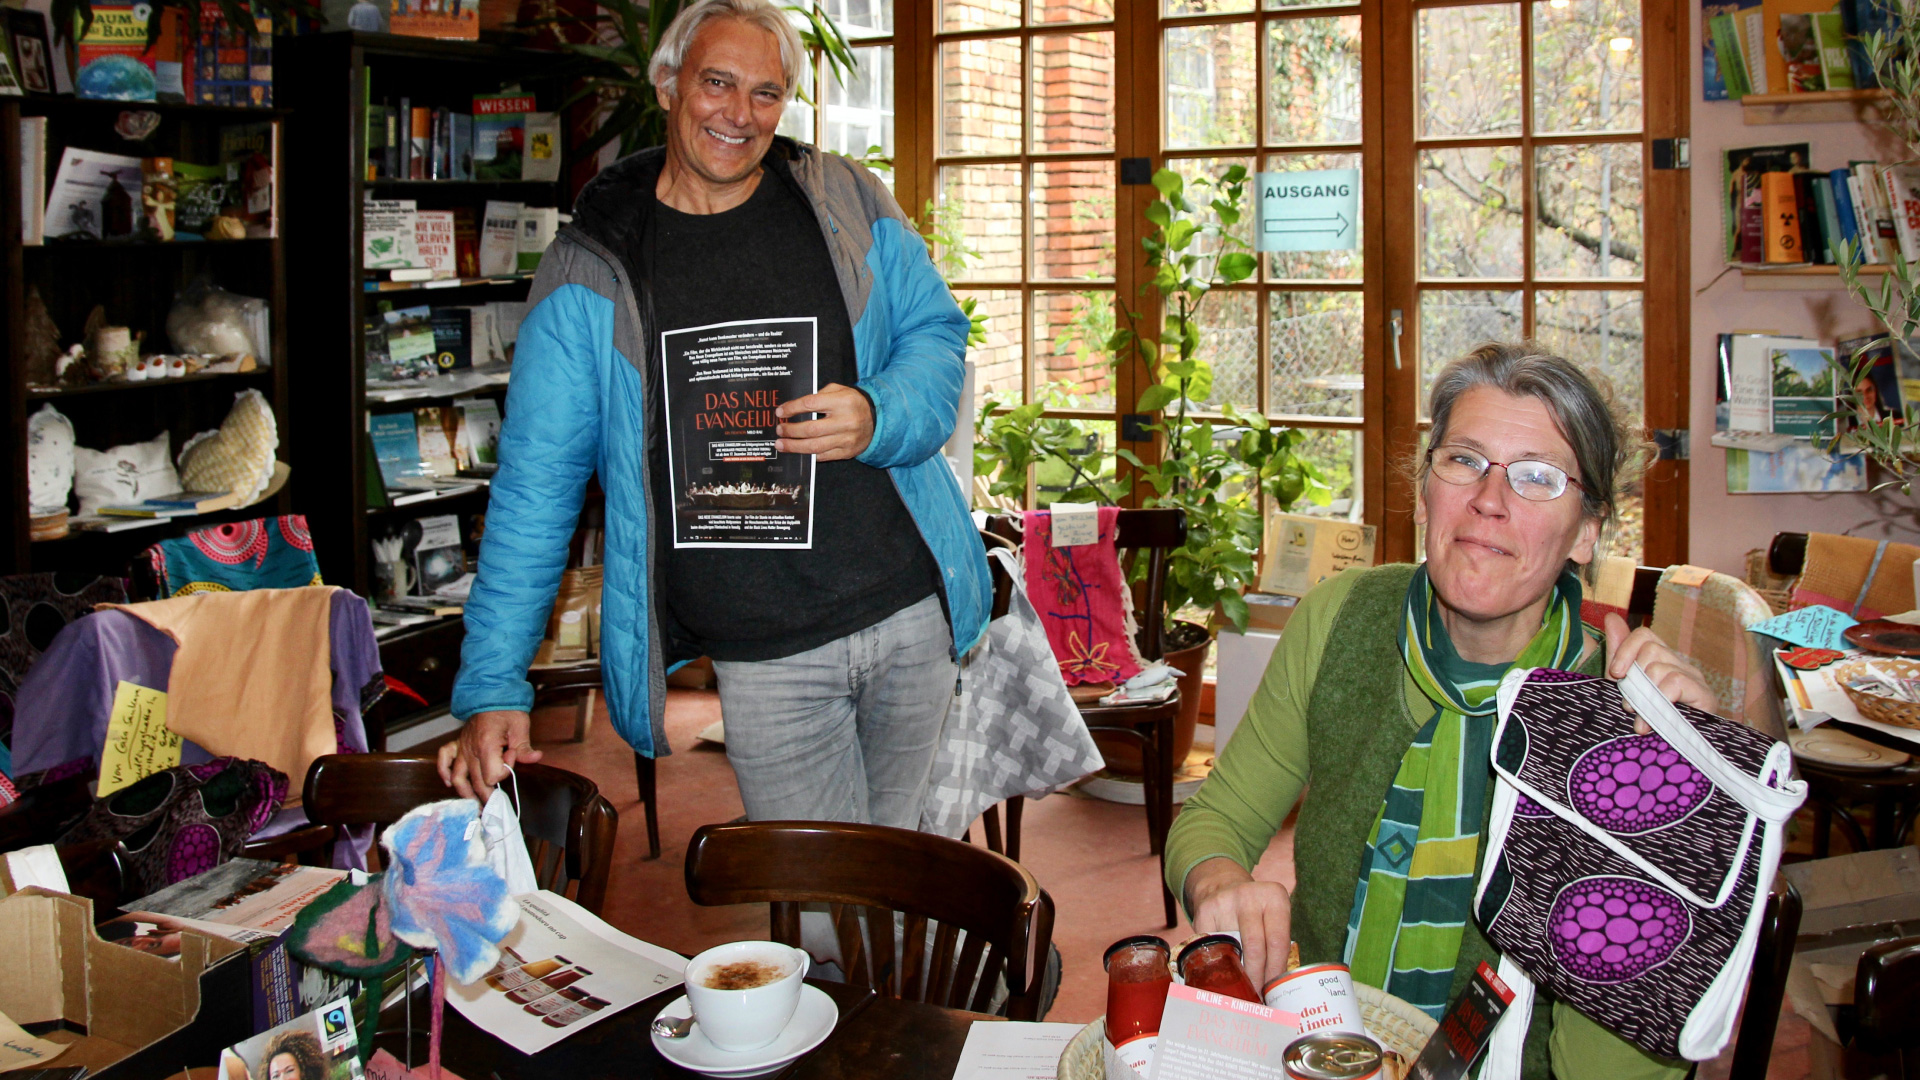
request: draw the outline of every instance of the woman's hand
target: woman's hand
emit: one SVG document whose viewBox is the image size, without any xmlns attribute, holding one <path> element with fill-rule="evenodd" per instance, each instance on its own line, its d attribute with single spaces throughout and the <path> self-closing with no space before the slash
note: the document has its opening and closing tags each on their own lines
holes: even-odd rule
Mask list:
<svg viewBox="0 0 1920 1080">
<path fill-rule="evenodd" d="M 1718 699 L 1705 682 L 1697 667 L 1663 643 L 1651 629 L 1644 627 L 1629 632 L 1625 619 L 1615 613 L 1608 613 L 1604 620 L 1608 651 L 1608 676 L 1617 680 L 1624 677 L 1635 663 L 1639 664 L 1663 695 L 1670 701 L 1695 707 L 1709 713 L 1715 713 L 1719 707 Z M 1643 718 L 1636 718 L 1636 731 L 1644 735 L 1651 730 Z"/>
<path fill-rule="evenodd" d="M 1290 943 L 1290 893 L 1279 883 L 1254 880 L 1246 870 L 1228 858 L 1216 857 L 1196 865 L 1188 876 L 1185 889 L 1195 931 L 1202 933 L 1238 932 L 1242 940 L 1242 965 L 1256 989 L 1285 971 Z"/>
</svg>

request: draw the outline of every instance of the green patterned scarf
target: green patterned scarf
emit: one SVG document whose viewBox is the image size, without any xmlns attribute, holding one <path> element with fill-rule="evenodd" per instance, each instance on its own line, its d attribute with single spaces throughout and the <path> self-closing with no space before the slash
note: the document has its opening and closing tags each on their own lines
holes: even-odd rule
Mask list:
<svg viewBox="0 0 1920 1080">
<path fill-rule="evenodd" d="M 1345 958 L 1356 980 L 1388 991 L 1439 1019 L 1444 1011 L 1469 910 L 1490 771 L 1489 758 L 1498 684 L 1511 666 L 1467 662 L 1457 654 L 1442 622 L 1437 598 L 1422 565 L 1409 584 L 1399 636 L 1406 667 L 1436 708 L 1407 750 L 1370 833 L 1348 925 Z M 1561 574 L 1540 629 L 1513 663 L 1522 667 L 1573 668 L 1585 645 L 1578 617 L 1582 589 L 1573 573 Z"/>
</svg>

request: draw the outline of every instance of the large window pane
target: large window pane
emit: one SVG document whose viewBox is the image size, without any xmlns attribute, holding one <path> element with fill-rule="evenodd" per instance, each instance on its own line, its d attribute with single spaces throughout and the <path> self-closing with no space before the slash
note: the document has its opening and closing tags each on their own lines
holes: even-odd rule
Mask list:
<svg viewBox="0 0 1920 1080">
<path fill-rule="evenodd" d="M 1090 290 L 1078 292 L 1035 291 L 1033 295 L 1034 325 L 1029 353 L 1034 357 L 1036 395 L 1050 407 L 1082 409 L 1111 409 L 1114 405 L 1114 359 L 1105 347 L 1115 327 L 1114 297 L 1111 290 Z"/>
<path fill-rule="evenodd" d="M 893 32 L 893 0 L 825 0 L 825 9 L 848 38 L 854 40 L 866 37 L 887 36 Z"/>
<path fill-rule="evenodd" d="M 1295 450 L 1316 466 L 1330 489 L 1331 502 L 1324 508 L 1303 499 L 1289 512 L 1356 519 L 1357 503 L 1362 497 L 1364 469 L 1364 432 L 1354 429 L 1320 428 L 1303 428 L 1304 440 Z"/>
<path fill-rule="evenodd" d="M 1523 273 L 1523 234 L 1522 171 L 1519 147 L 1475 147 L 1421 152 L 1419 201 L 1422 274 L 1430 278 L 1517 277 Z"/>
<path fill-rule="evenodd" d="M 1573 146 L 1546 146 L 1536 150 L 1536 183 L 1535 270 L 1539 277 L 1618 277 L 1636 279 L 1643 274 L 1642 217 L 1643 193 L 1641 145 L 1637 142 Z"/>
<path fill-rule="evenodd" d="M 940 203 L 935 213 L 936 257 L 948 280 L 1014 281 L 1022 277 L 1021 171 L 1018 165 L 948 166 L 940 169 Z"/>
<path fill-rule="evenodd" d="M 956 289 L 956 298 L 963 303 L 970 298 L 976 302 L 974 316 L 984 318 L 985 344 L 970 347 L 967 356 L 975 366 L 975 415 L 985 410 L 989 402 L 1008 407 L 1024 404 L 1024 382 L 1022 369 L 1021 296 L 1017 290 L 980 290 Z"/>
<path fill-rule="evenodd" d="M 1206 362 L 1212 368 L 1212 384 L 1209 393 L 1196 399 L 1215 411 L 1228 404 L 1248 413 L 1258 409 L 1258 376 L 1259 358 L 1257 296 L 1253 291 L 1218 291 L 1210 292 L 1204 299 L 1199 310 L 1200 346 L 1195 358 Z"/>
<path fill-rule="evenodd" d="M 1269 21 L 1266 44 L 1267 143 L 1272 144 L 1345 142 L 1359 141 L 1361 128 L 1360 91 L 1360 16 L 1285 19 Z"/>
<path fill-rule="evenodd" d="M 1519 133 L 1521 121 L 1521 76 L 1519 4 L 1498 4 L 1481 6 L 1433 8 L 1417 12 L 1418 70 L 1417 103 L 1418 135 L 1436 137 Z"/>
<path fill-rule="evenodd" d="M 1111 20 L 1113 16 L 1113 0 L 1030 0 L 1030 21 L 1035 24 L 1099 22 Z"/>
<path fill-rule="evenodd" d="M 1069 462 L 1053 455 L 1034 466 L 1035 501 L 1042 506 L 1055 501 L 1096 501 L 1093 491 L 1096 484 L 1112 498 L 1119 490 L 1115 479 L 1116 469 L 1116 425 L 1111 421 L 1059 419 L 1049 422 L 1078 435 L 1076 449 Z"/>
<path fill-rule="evenodd" d="M 1644 423 L 1643 384 L 1644 331 L 1642 293 L 1636 291 L 1540 291 L 1535 294 L 1535 341 L 1578 365 L 1610 393 L 1636 429 Z"/>
<path fill-rule="evenodd" d="M 944 43 L 939 48 L 940 93 L 939 124 L 942 154 L 1019 154 L 1022 128 L 1021 45 L 1018 38 L 990 38 Z"/>
<path fill-rule="evenodd" d="M 1237 165 L 1253 172 L 1253 161 L 1249 158 L 1239 157 L 1209 158 L 1168 158 L 1165 167 L 1179 174 L 1187 185 L 1190 199 L 1199 210 L 1196 219 L 1202 226 L 1219 224 L 1219 215 L 1210 206 L 1216 195 L 1214 188 L 1206 188 L 1206 197 L 1201 199 L 1193 185 L 1202 178 L 1210 184 L 1218 182 L 1230 167 Z M 1250 175 L 1243 195 L 1241 220 L 1228 230 L 1229 235 L 1239 240 L 1245 247 L 1233 249 L 1252 252 L 1255 222 L 1255 189 Z M 1219 253 L 1220 241 L 1211 235 L 1195 238 L 1188 251 L 1203 257 L 1197 268 L 1199 274 L 1210 279 L 1214 271 L 1212 261 Z"/>
<path fill-rule="evenodd" d="M 1019 25 L 1022 5 L 1021 0 L 940 0 L 940 31 L 946 32 L 1014 27 Z"/>
<path fill-rule="evenodd" d="M 1254 138 L 1255 112 L 1254 26 L 1248 23 L 1169 28 L 1164 34 L 1164 49 L 1166 146 L 1171 149 L 1251 144 Z"/>
<path fill-rule="evenodd" d="M 1420 295 L 1420 312 L 1421 414 L 1426 415 L 1428 395 L 1433 379 L 1440 369 L 1484 342 L 1517 340 L 1522 334 L 1522 294 L 1517 291 L 1483 291 L 1423 290 Z"/>
<path fill-rule="evenodd" d="M 1218 14 L 1253 11 L 1254 7 L 1253 0 L 1163 0 L 1162 10 L 1164 15 L 1175 16 Z"/>
<path fill-rule="evenodd" d="M 1034 165 L 1030 201 L 1033 214 L 1033 245 L 1032 278 L 1054 280 L 1111 279 L 1115 272 L 1115 201 L 1113 164 L 1109 161 L 1043 163 Z"/>
<path fill-rule="evenodd" d="M 816 109 L 807 102 L 819 100 L 814 91 L 816 83 L 816 73 L 812 66 L 801 68 L 798 91 L 785 105 L 777 132 L 802 142 L 813 143 L 817 137 L 815 127 Z"/>
<path fill-rule="evenodd" d="M 863 157 L 873 146 L 891 158 L 894 150 L 894 50 L 892 46 L 874 46 L 854 49 L 858 64 L 844 88 L 838 80 L 829 79 L 826 98 L 825 125 L 822 141 L 823 149 L 857 158 Z"/>
<path fill-rule="evenodd" d="M 1267 413 L 1359 418 L 1363 415 L 1364 363 L 1363 340 L 1364 295 L 1359 292 L 1291 292 L 1272 292 L 1268 298 L 1269 347 L 1271 356 Z"/>
<path fill-rule="evenodd" d="M 1640 0 L 1572 0 L 1563 6 L 1535 3 L 1533 49 L 1534 97 L 1534 130 L 1539 133 L 1622 131 L 1638 131 L 1642 121 L 1643 98 Z"/>
<path fill-rule="evenodd" d="M 1113 33 L 1103 32 L 1037 35 L 1029 41 L 1032 60 L 1031 83 L 1032 151 L 1036 153 L 1111 151 L 1114 146 L 1114 108 Z"/>
<path fill-rule="evenodd" d="M 1315 252 L 1268 252 L 1263 262 L 1267 280 L 1361 280 L 1363 276 L 1363 237 L 1360 224 L 1356 223 L 1355 247 L 1351 250 Z M 1277 172 L 1351 168 L 1361 167 L 1361 155 L 1356 153 L 1340 154 L 1301 154 L 1271 155 L 1266 160 L 1265 170 Z M 1253 188 L 1249 187 L 1249 202 L 1253 197 Z"/>
</svg>

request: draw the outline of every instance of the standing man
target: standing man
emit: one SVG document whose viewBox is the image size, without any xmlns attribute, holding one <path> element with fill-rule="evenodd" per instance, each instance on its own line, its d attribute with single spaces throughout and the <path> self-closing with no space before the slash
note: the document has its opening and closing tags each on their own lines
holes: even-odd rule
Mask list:
<svg viewBox="0 0 1920 1080">
<path fill-rule="evenodd" d="M 982 548 L 957 481 L 939 452 L 956 424 L 968 323 L 891 194 L 860 164 L 774 135 L 806 57 L 797 33 L 769 0 L 699 0 L 676 17 L 657 47 L 649 74 L 668 122 L 667 145 L 617 161 L 582 190 L 573 218 L 543 257 L 519 339 L 477 580 L 465 609 L 467 632 L 452 708 L 467 726 L 440 754 L 442 776 L 463 794 L 485 798 L 511 763 L 530 761 L 527 669 L 543 634 L 589 475 L 597 473 L 607 496 L 602 661 L 610 715 L 639 753 L 664 754 L 665 672 L 703 653 L 715 659 L 730 757 L 749 817 L 823 819 L 915 827 L 961 656 L 983 633 L 992 596 Z M 739 322 L 759 336 L 799 333 L 796 357 L 817 356 L 816 392 L 780 397 L 769 475 L 805 477 L 811 454 L 811 529 L 764 544 L 737 533 L 728 546 L 694 546 L 685 518 L 698 497 L 737 498 L 755 485 L 688 481 L 686 390 L 714 387 L 691 376 L 699 344 Z M 762 484 L 778 500 L 792 487 Z"/>
</svg>

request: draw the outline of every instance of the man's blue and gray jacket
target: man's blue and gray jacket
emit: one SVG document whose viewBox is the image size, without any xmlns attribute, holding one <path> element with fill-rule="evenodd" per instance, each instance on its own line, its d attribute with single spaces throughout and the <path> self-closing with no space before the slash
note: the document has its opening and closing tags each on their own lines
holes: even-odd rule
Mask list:
<svg viewBox="0 0 1920 1080">
<path fill-rule="evenodd" d="M 656 199 L 639 178 L 657 177 L 662 150 L 635 153 L 604 171 L 582 190 L 572 221 L 544 255 L 529 298 L 533 305 L 519 332 L 476 581 L 465 607 L 466 636 L 451 709 L 461 720 L 487 710 L 529 710 L 534 695 L 526 675 L 548 621 L 588 480 L 597 471 L 606 496 L 601 661 L 610 716 L 622 737 L 643 755 L 664 755 L 665 672 L 683 660 L 666 639 L 652 517 L 664 494 L 653 491 L 648 457 L 658 377 L 649 292 L 629 254 L 639 250 Z M 940 452 L 956 423 L 969 323 L 928 258 L 927 248 L 885 188 L 862 165 L 780 137 L 768 153 L 766 182 L 791 183 L 816 212 L 852 320 L 859 387 L 874 405 L 874 435 L 858 461 L 887 470 L 939 567 L 957 656 L 969 651 L 985 629 L 991 601 L 990 578 L 965 498 Z"/>
</svg>

